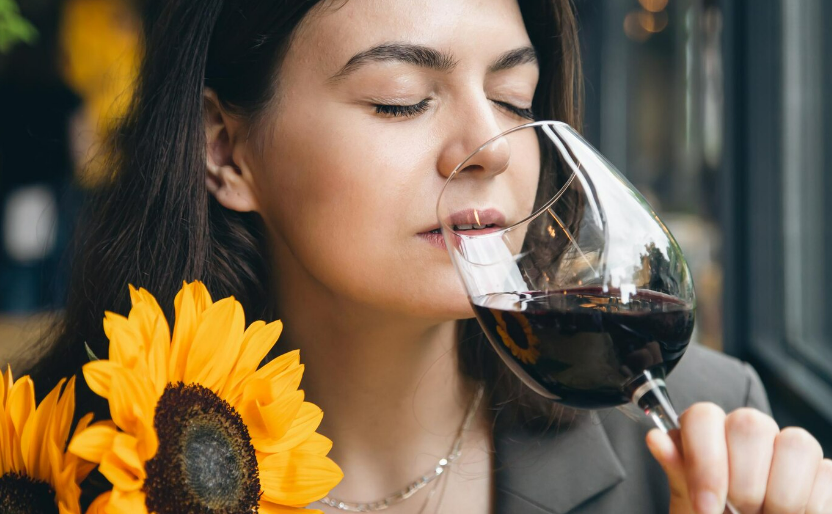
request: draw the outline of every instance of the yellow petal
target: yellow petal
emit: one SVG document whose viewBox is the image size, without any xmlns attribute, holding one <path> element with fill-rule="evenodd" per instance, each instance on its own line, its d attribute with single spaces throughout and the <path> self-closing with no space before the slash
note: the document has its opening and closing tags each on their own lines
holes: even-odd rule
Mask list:
<svg viewBox="0 0 832 514">
<path fill-rule="evenodd" d="M 316 432 L 311 435 L 308 439 L 295 448 L 296 451 L 315 454 L 323 456 L 327 455 L 333 446 L 333 442 L 326 437 Z"/>
<path fill-rule="evenodd" d="M 299 350 L 295 350 L 286 353 L 272 360 L 255 372 L 254 378 L 264 380 L 270 380 L 290 368 L 298 366 L 300 362 Z"/>
<path fill-rule="evenodd" d="M 25 426 L 35 409 L 34 384 L 30 377 L 24 376 L 12 384 L 8 393 L 5 414 L 6 433 L 4 437 L 8 444 L 4 452 L 4 470 L 24 472 L 26 469 L 20 442 L 20 438 Z M 9 371 L 4 379 L 6 382 L 11 375 Z"/>
<path fill-rule="evenodd" d="M 7 419 L 5 411 L 5 402 L 0 402 L 0 476 L 4 475 L 12 470 L 12 460 L 11 456 L 12 434 L 11 423 Z"/>
<path fill-rule="evenodd" d="M 118 431 L 110 425 L 102 423 L 97 423 L 75 435 L 69 445 L 69 450 L 72 454 L 91 462 L 100 463 L 104 454 L 112 448 L 113 443 Z"/>
<path fill-rule="evenodd" d="M 197 316 L 191 289 L 185 283 L 175 297 L 175 321 L 172 338 L 169 368 L 169 377 L 172 382 L 177 382 L 183 380 L 188 351 L 197 327 Z"/>
<path fill-rule="evenodd" d="M 128 318 L 112 312 L 106 311 L 103 323 L 105 333 L 109 340 L 109 360 L 113 361 L 129 369 L 137 366 L 140 362 L 140 358 L 145 350 L 144 342 L 141 334 L 135 325 L 129 322 Z"/>
<path fill-rule="evenodd" d="M 242 307 L 232 296 L 216 302 L 203 312 L 187 358 L 184 380 L 185 383 L 198 383 L 213 391 L 220 391 L 225 384 L 240 348 L 245 326 L 245 320 Z"/>
<path fill-rule="evenodd" d="M 45 453 L 47 463 L 42 465 L 43 475 L 47 482 L 54 486 L 53 489 L 57 492 L 59 492 L 56 487 L 60 481 L 60 477 L 63 470 L 63 448 L 47 443 L 42 448 L 41 461 Z"/>
<path fill-rule="evenodd" d="M 233 370 L 226 389 L 226 397 L 234 397 L 245 378 L 253 374 L 261 362 L 277 341 L 282 331 L 282 322 L 278 320 L 268 324 L 261 321 L 256 321 L 249 326 L 245 333 L 238 358 Z"/>
<path fill-rule="evenodd" d="M 75 413 L 75 375 L 69 379 L 57 406 L 53 424 L 51 437 L 55 444 L 63 450 L 68 439 L 73 417 Z"/>
<path fill-rule="evenodd" d="M 249 401 L 242 403 L 239 410 L 252 438 L 252 442 L 266 440 L 272 440 L 281 438 L 291 426 L 303 402 L 304 396 L 303 391 L 295 391 L 277 398 L 269 403 L 264 403 L 270 400 L 267 393 L 255 396 Z M 250 386 L 247 391 L 254 389 Z"/>
<path fill-rule="evenodd" d="M 103 493 L 96 497 L 87 509 L 86 514 L 106 514 L 105 507 L 108 503 L 111 495 L 111 491 L 106 491 L 108 492 Z"/>
<path fill-rule="evenodd" d="M 137 438 L 124 433 L 118 433 L 113 441 L 112 451 L 119 459 L 122 464 L 129 470 L 132 475 L 144 480 L 146 476 L 143 463 L 140 458 L 137 452 Z"/>
<path fill-rule="evenodd" d="M 308 439 L 313 435 L 320 424 L 323 416 L 323 413 L 320 408 L 313 404 L 308 402 L 303 402 L 298 412 L 292 421 L 291 427 L 278 439 L 269 438 L 263 439 L 252 436 L 252 444 L 258 451 L 272 453 L 285 452 L 293 449 Z M 325 455 L 329 449 L 322 454 Z"/>
<path fill-rule="evenodd" d="M 174 301 L 175 311 L 175 322 L 172 339 L 169 369 L 169 376 L 172 382 L 183 381 L 188 354 L 197 329 L 200 316 L 213 303 L 207 290 L 201 282 L 196 281 L 189 284 L 183 282 L 183 287 L 177 294 Z"/>
<path fill-rule="evenodd" d="M 278 375 L 265 379 L 252 377 L 244 382 L 242 398 L 237 400 L 236 405 L 242 405 L 251 401 L 256 400 L 263 404 L 270 403 L 283 395 L 288 394 L 297 390 L 300 384 L 304 370 L 304 365 L 298 365 L 286 369 Z"/>
<path fill-rule="evenodd" d="M 313 454 L 298 452 L 287 452 L 271 455 L 259 459 L 260 479 L 264 499 L 276 503 L 284 505 L 305 505 L 323 498 L 338 484 L 343 477 L 343 472 L 331 459 Z"/>
<path fill-rule="evenodd" d="M 270 379 L 271 387 L 270 387 L 272 396 L 275 397 L 297 390 L 301 382 L 305 366 L 302 364 L 288 369 L 276 376 Z"/>
<path fill-rule="evenodd" d="M 287 506 L 277 504 L 264 500 L 260 501 L 258 512 L 262 514 L 314 514 L 316 513 L 323 514 L 323 512 L 319 510 Z"/>
<path fill-rule="evenodd" d="M 77 424 L 73 433 L 73 438 L 88 427 L 94 416 L 94 413 L 88 413 L 80 418 Z"/>
<path fill-rule="evenodd" d="M 77 514 L 81 511 L 73 509 L 65 504 L 64 502 L 59 502 L 58 505 L 58 513 L 61 514 Z"/>
<path fill-rule="evenodd" d="M 61 379 L 56 387 L 47 395 L 27 421 L 20 438 L 21 450 L 27 475 L 38 480 L 48 480 L 48 454 L 44 446 L 45 437 L 49 425 L 49 421 L 55 410 L 59 397 L 60 390 L 66 379 Z"/>
<path fill-rule="evenodd" d="M 14 382 L 10 364 L 7 364 L 7 369 L 2 376 L 2 380 L 0 380 L 0 404 L 6 405 L 5 404 Z"/>
<path fill-rule="evenodd" d="M 131 467 L 125 463 L 113 452 L 107 452 L 104 455 L 99 466 L 99 471 L 113 484 L 114 490 L 127 491 L 137 491 L 141 488 L 143 481 L 133 473 Z"/>
<path fill-rule="evenodd" d="M 44 421 L 46 426 L 43 439 L 40 443 L 39 466 L 43 477 L 55 486 L 58 492 L 57 486 L 59 481 L 74 479 L 74 472 L 70 469 L 65 469 L 65 464 L 69 460 L 64 457 L 64 450 L 66 446 L 75 410 L 75 375 L 66 382 L 66 386 L 59 390 L 59 397 L 54 409 Z"/>
<path fill-rule="evenodd" d="M 89 413 L 81 418 L 77 424 L 75 430 L 68 446 L 66 457 L 68 464 L 74 466 L 75 470 L 74 482 L 81 483 L 89 474 L 93 470 L 100 459 L 93 461 L 84 458 L 72 453 L 71 449 L 76 438 L 90 427 L 90 423 L 93 418 L 93 414 Z M 104 420 L 93 424 L 92 427 L 108 427 L 114 431 L 116 430 L 115 424 L 110 420 Z"/>
<path fill-rule="evenodd" d="M 24 425 L 35 408 L 34 384 L 30 377 L 24 376 L 17 380 L 12 386 L 7 405 L 7 415 L 11 420 L 13 429 L 18 436 L 23 432 Z"/>
<path fill-rule="evenodd" d="M 138 439 L 137 450 L 138 454 L 142 461 L 146 461 L 151 459 L 155 455 L 158 448 L 159 441 L 153 426 L 153 419 L 151 418 L 145 420 L 140 426 L 136 433 L 137 441 Z"/>
<path fill-rule="evenodd" d="M 159 396 L 169 381 L 167 376 L 170 347 L 170 330 L 164 314 L 153 295 L 144 289 L 137 290 L 130 284 L 130 292 L 133 306 L 127 319 L 137 327 L 145 343 L 146 355 L 145 357 L 148 365 L 149 378 L 153 382 Z"/>
<path fill-rule="evenodd" d="M 291 426 L 299 411 L 303 403 L 304 396 L 303 391 L 296 391 L 291 393 L 284 395 L 277 400 L 267 405 L 259 405 L 259 410 L 268 431 L 270 438 L 275 439 L 282 438 Z"/>
<path fill-rule="evenodd" d="M 132 491 L 126 492 L 117 490 L 113 490 L 108 502 L 104 509 L 105 514 L 147 514 L 145 502 L 145 494 L 140 491 Z"/>
<path fill-rule="evenodd" d="M 81 514 L 80 501 L 79 503 L 81 490 L 76 479 L 75 465 L 67 465 L 63 467 L 53 467 L 53 474 L 52 478 L 49 482 L 55 492 L 55 498 L 59 508 L 59 512 L 65 512 L 73 514 Z M 55 460 L 60 463 L 63 454 L 63 448 L 54 448 Z M 75 458 L 70 456 L 71 460 Z"/>
<path fill-rule="evenodd" d="M 85 364 L 82 368 L 85 380 L 89 388 L 98 395 L 109 399 L 112 379 L 112 374 L 118 370 L 124 369 L 120 364 L 109 360 L 96 360 Z"/>
<path fill-rule="evenodd" d="M 197 280 L 186 285 L 191 289 L 191 291 L 194 301 L 196 313 L 199 315 L 207 309 L 213 304 L 209 291 L 201 281 Z"/>
<path fill-rule="evenodd" d="M 152 424 L 156 401 L 155 395 L 150 384 L 129 371 L 113 373 L 111 393 L 109 400 L 110 411 L 112 419 L 119 427 L 128 432 L 135 433 L 139 430 L 139 424 Z"/>
<path fill-rule="evenodd" d="M 88 461 L 79 459 L 75 464 L 75 482 L 79 483 L 83 482 L 92 471 L 97 467 L 97 463 L 92 463 Z"/>
<path fill-rule="evenodd" d="M 270 361 L 252 374 L 246 377 L 242 377 L 242 383 L 237 385 L 232 393 L 226 396 L 227 401 L 237 409 L 243 400 L 243 393 L 248 386 L 249 382 L 254 382 L 269 383 L 279 376 L 283 375 L 289 370 L 294 369 L 300 366 L 299 350 L 295 350 L 286 353 Z"/>
</svg>

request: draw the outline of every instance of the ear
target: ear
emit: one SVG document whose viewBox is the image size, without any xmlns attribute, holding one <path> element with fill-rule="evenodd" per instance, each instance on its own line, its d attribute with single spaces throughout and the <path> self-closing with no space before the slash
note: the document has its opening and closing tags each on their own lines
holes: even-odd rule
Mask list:
<svg viewBox="0 0 832 514">
<path fill-rule="evenodd" d="M 225 207 L 231 210 L 242 212 L 259 211 L 253 176 L 244 159 L 246 146 L 242 123 L 224 111 L 216 94 L 212 89 L 206 88 L 204 95 L 204 118 L 206 138 L 206 181 L 209 192 Z"/>
</svg>

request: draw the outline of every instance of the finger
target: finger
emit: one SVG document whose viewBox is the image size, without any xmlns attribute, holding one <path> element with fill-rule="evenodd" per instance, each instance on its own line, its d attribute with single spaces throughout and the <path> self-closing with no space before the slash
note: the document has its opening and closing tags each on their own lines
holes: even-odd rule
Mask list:
<svg viewBox="0 0 832 514">
<path fill-rule="evenodd" d="M 682 450 L 684 456 L 686 480 L 691 499 L 697 514 L 723 514 L 728 486 L 728 460 L 725 430 L 725 412 L 713 403 L 696 403 L 680 417 Z"/>
<path fill-rule="evenodd" d="M 693 512 L 693 508 L 690 504 L 684 469 L 684 462 L 680 450 L 679 431 L 675 430 L 667 434 L 658 429 L 653 429 L 647 434 L 646 441 L 650 452 L 662 467 L 668 478 L 671 494 L 670 513 Z"/>
<path fill-rule="evenodd" d="M 772 418 L 755 409 L 741 408 L 729 414 L 725 421 L 729 468 L 729 481 L 728 498 L 734 507 L 744 514 L 756 514 L 760 512 L 764 502 L 773 453 L 775 439 L 779 433 L 779 428 Z"/>
<path fill-rule="evenodd" d="M 808 503 L 807 505 L 806 514 L 826 514 L 832 512 L 832 460 L 828 459 L 824 459 L 819 466 L 817 472 Z"/>
<path fill-rule="evenodd" d="M 662 467 L 668 477 L 671 493 L 676 496 L 687 497 L 687 487 L 682 457 L 676 445 L 670 436 L 658 429 L 653 429 L 647 434 L 646 441 L 650 452 Z"/>
<path fill-rule="evenodd" d="M 803 512 L 806 507 L 822 457 L 822 450 L 819 443 L 805 429 L 790 427 L 781 431 L 775 439 L 772 463 L 763 510 L 764 514 L 782 514 L 798 512 Z"/>
</svg>

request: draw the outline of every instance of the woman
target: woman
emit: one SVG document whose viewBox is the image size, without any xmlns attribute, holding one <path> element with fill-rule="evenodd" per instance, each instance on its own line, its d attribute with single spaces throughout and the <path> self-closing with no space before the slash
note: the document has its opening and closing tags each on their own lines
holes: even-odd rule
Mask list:
<svg viewBox="0 0 832 514">
<path fill-rule="evenodd" d="M 523 389 L 476 336 L 470 308 L 445 252 L 428 243 L 424 235 L 436 226 L 434 204 L 447 174 L 477 145 L 503 130 L 536 117 L 579 124 L 579 76 L 575 20 L 567 0 L 426 0 L 270 1 L 170 0 L 150 2 L 146 15 L 146 53 L 134 107 L 115 141 L 114 183 L 89 207 L 88 230 L 81 235 L 63 335 L 37 370 L 40 381 L 75 372 L 85 360 L 84 341 L 97 353 L 107 352 L 100 320 L 104 309 L 128 310 L 127 283 L 148 288 L 168 307 L 182 280 L 203 279 L 214 296 L 236 295 L 252 318 L 280 317 L 286 327 L 276 352 L 299 347 L 306 367 L 304 389 L 327 413 L 320 431 L 336 442 L 331 457 L 344 469 L 345 479 L 330 495 L 341 500 L 371 502 L 403 488 L 447 455 L 462 425 L 461 456 L 441 479 L 389 509 L 389 513 L 721 512 L 726 497 L 744 512 L 832 512 L 832 463 L 823 460 L 818 443 L 802 429 L 779 429 L 769 416 L 747 407 L 768 408 L 755 372 L 727 358 L 692 348 L 670 380 L 671 393 L 682 408 L 707 398 L 722 404 L 696 403 L 682 415 L 681 455 L 669 437 L 651 431 L 644 446 L 645 425 L 622 417 L 618 411 L 595 414 L 552 408 Z M 463 421 L 482 383 L 486 394 L 468 424 Z"/>
</svg>

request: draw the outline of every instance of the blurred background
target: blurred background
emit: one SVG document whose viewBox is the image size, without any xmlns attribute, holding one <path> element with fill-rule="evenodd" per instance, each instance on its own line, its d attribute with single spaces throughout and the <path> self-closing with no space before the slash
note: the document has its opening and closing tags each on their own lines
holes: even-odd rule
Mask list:
<svg viewBox="0 0 832 514">
<path fill-rule="evenodd" d="M 753 363 L 768 389 L 776 419 L 782 425 L 798 424 L 809 429 L 832 455 L 832 274 L 823 266 L 832 256 L 832 205 L 822 201 L 832 195 L 832 100 L 821 92 L 832 90 L 832 2 L 825 0 L 573 0 L 579 17 L 586 93 L 585 136 L 643 192 L 676 236 L 692 268 L 698 295 L 697 342 Z M 51 314 L 60 309 L 69 265 L 65 253 L 79 205 L 106 177 L 96 155 L 101 142 L 127 104 L 140 50 L 135 0 L 0 0 L 0 363 L 26 364 L 27 350 L 47 329 Z"/>
</svg>

